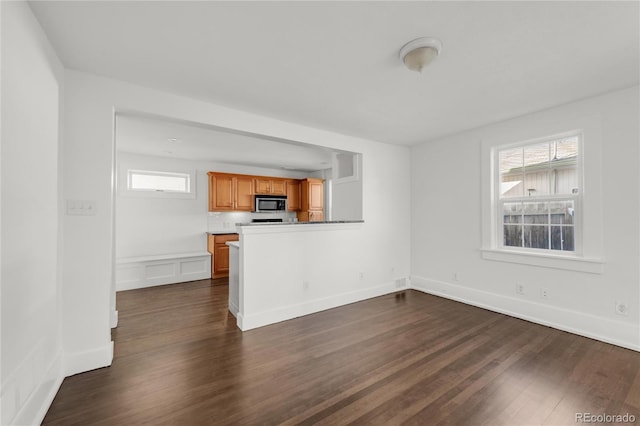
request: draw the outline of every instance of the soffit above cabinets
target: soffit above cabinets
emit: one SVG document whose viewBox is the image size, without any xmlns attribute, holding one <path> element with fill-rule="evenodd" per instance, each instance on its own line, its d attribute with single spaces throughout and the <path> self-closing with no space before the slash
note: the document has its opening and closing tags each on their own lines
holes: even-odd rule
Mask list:
<svg viewBox="0 0 640 426">
<path fill-rule="evenodd" d="M 259 137 L 227 132 L 206 126 L 129 114 L 117 114 L 116 123 L 116 143 L 118 151 L 144 155 L 234 164 L 293 171 L 312 172 L 331 168 L 333 151 L 325 148 L 297 143 L 277 141 Z"/>
</svg>

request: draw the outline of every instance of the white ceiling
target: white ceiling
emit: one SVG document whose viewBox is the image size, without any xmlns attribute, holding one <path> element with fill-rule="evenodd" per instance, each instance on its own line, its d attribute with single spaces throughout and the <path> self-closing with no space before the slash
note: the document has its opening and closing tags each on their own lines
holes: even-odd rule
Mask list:
<svg viewBox="0 0 640 426">
<path fill-rule="evenodd" d="M 116 118 L 116 145 L 118 150 L 132 153 L 164 157 L 206 161 L 309 172 L 331 168 L 332 151 L 319 147 L 231 133 L 204 126 L 152 117 L 127 114 L 118 114 Z"/>
<path fill-rule="evenodd" d="M 66 66 L 289 121 L 390 143 L 409 145 L 639 83 L 639 2 L 601 2 L 536 2 L 340 2 L 336 1 L 318 2 L 170 2 L 81 2 L 31 1 L 32 8 Z M 407 42 L 419 36 L 435 36 L 443 42 L 443 53 L 421 75 L 403 68 L 397 52 Z"/>
</svg>

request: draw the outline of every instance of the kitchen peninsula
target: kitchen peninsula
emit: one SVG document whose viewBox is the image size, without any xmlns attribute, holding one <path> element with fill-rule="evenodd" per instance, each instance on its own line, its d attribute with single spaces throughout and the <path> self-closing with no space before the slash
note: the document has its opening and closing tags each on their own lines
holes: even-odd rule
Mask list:
<svg viewBox="0 0 640 426">
<path fill-rule="evenodd" d="M 236 318 L 238 327 L 243 330 L 247 330 L 365 299 L 393 292 L 400 288 L 397 278 L 383 275 L 365 276 L 363 272 L 367 267 L 361 263 L 359 236 L 366 225 L 362 219 L 341 221 L 282 223 L 265 224 L 243 223 L 235 225 L 241 241 L 226 243 L 230 247 L 229 308 Z"/>
</svg>

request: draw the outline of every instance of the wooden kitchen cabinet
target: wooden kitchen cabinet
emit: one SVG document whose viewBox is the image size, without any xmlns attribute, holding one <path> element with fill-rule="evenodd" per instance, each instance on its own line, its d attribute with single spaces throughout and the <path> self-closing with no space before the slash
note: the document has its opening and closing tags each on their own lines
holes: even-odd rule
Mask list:
<svg viewBox="0 0 640 426">
<path fill-rule="evenodd" d="M 253 178 L 249 176 L 209 172 L 209 211 L 213 212 L 220 211 L 253 211 Z"/>
<path fill-rule="evenodd" d="M 226 244 L 227 241 L 239 241 L 239 234 L 223 234 L 221 235 L 208 235 L 208 250 L 211 255 L 211 278 L 219 278 L 228 277 L 229 273 L 229 248 Z"/>
<path fill-rule="evenodd" d="M 254 179 L 255 194 L 285 195 L 286 195 L 285 180 L 280 178 L 259 177 Z"/>
<path fill-rule="evenodd" d="M 299 222 L 319 222 L 324 221 L 324 216 L 323 211 L 319 211 L 309 210 L 308 211 L 304 211 L 298 212 L 297 216 Z"/>
<path fill-rule="evenodd" d="M 301 210 L 301 184 L 299 180 L 286 180 L 285 185 L 286 192 L 287 198 L 287 211 L 292 212 L 297 212 Z"/>
<path fill-rule="evenodd" d="M 250 177 L 242 176 L 235 176 L 235 186 L 236 202 L 235 211 L 253 211 L 254 196 L 253 181 Z"/>
<path fill-rule="evenodd" d="M 233 210 L 234 204 L 233 175 L 226 175 L 209 173 L 209 211 L 229 211 Z"/>
<path fill-rule="evenodd" d="M 302 222 L 317 221 L 324 221 L 324 179 L 308 178 L 301 181 L 301 210 L 297 213 L 298 220 Z"/>
</svg>

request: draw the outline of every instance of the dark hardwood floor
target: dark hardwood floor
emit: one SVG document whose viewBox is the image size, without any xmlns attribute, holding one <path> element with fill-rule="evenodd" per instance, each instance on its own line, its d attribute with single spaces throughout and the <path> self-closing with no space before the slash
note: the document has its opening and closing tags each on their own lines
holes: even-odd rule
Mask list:
<svg viewBox="0 0 640 426">
<path fill-rule="evenodd" d="M 121 425 L 154 424 L 198 425 L 205 424 L 354 424 L 567 425 L 576 424 L 576 413 L 635 416 L 636 425 L 640 418 L 640 353 L 415 291 L 380 297 L 242 333 L 227 310 L 227 286 L 206 280 L 117 293 L 120 324 L 113 332 L 115 355 L 112 366 L 66 378 L 45 419 L 44 424 L 114 424 Z"/>
</svg>

